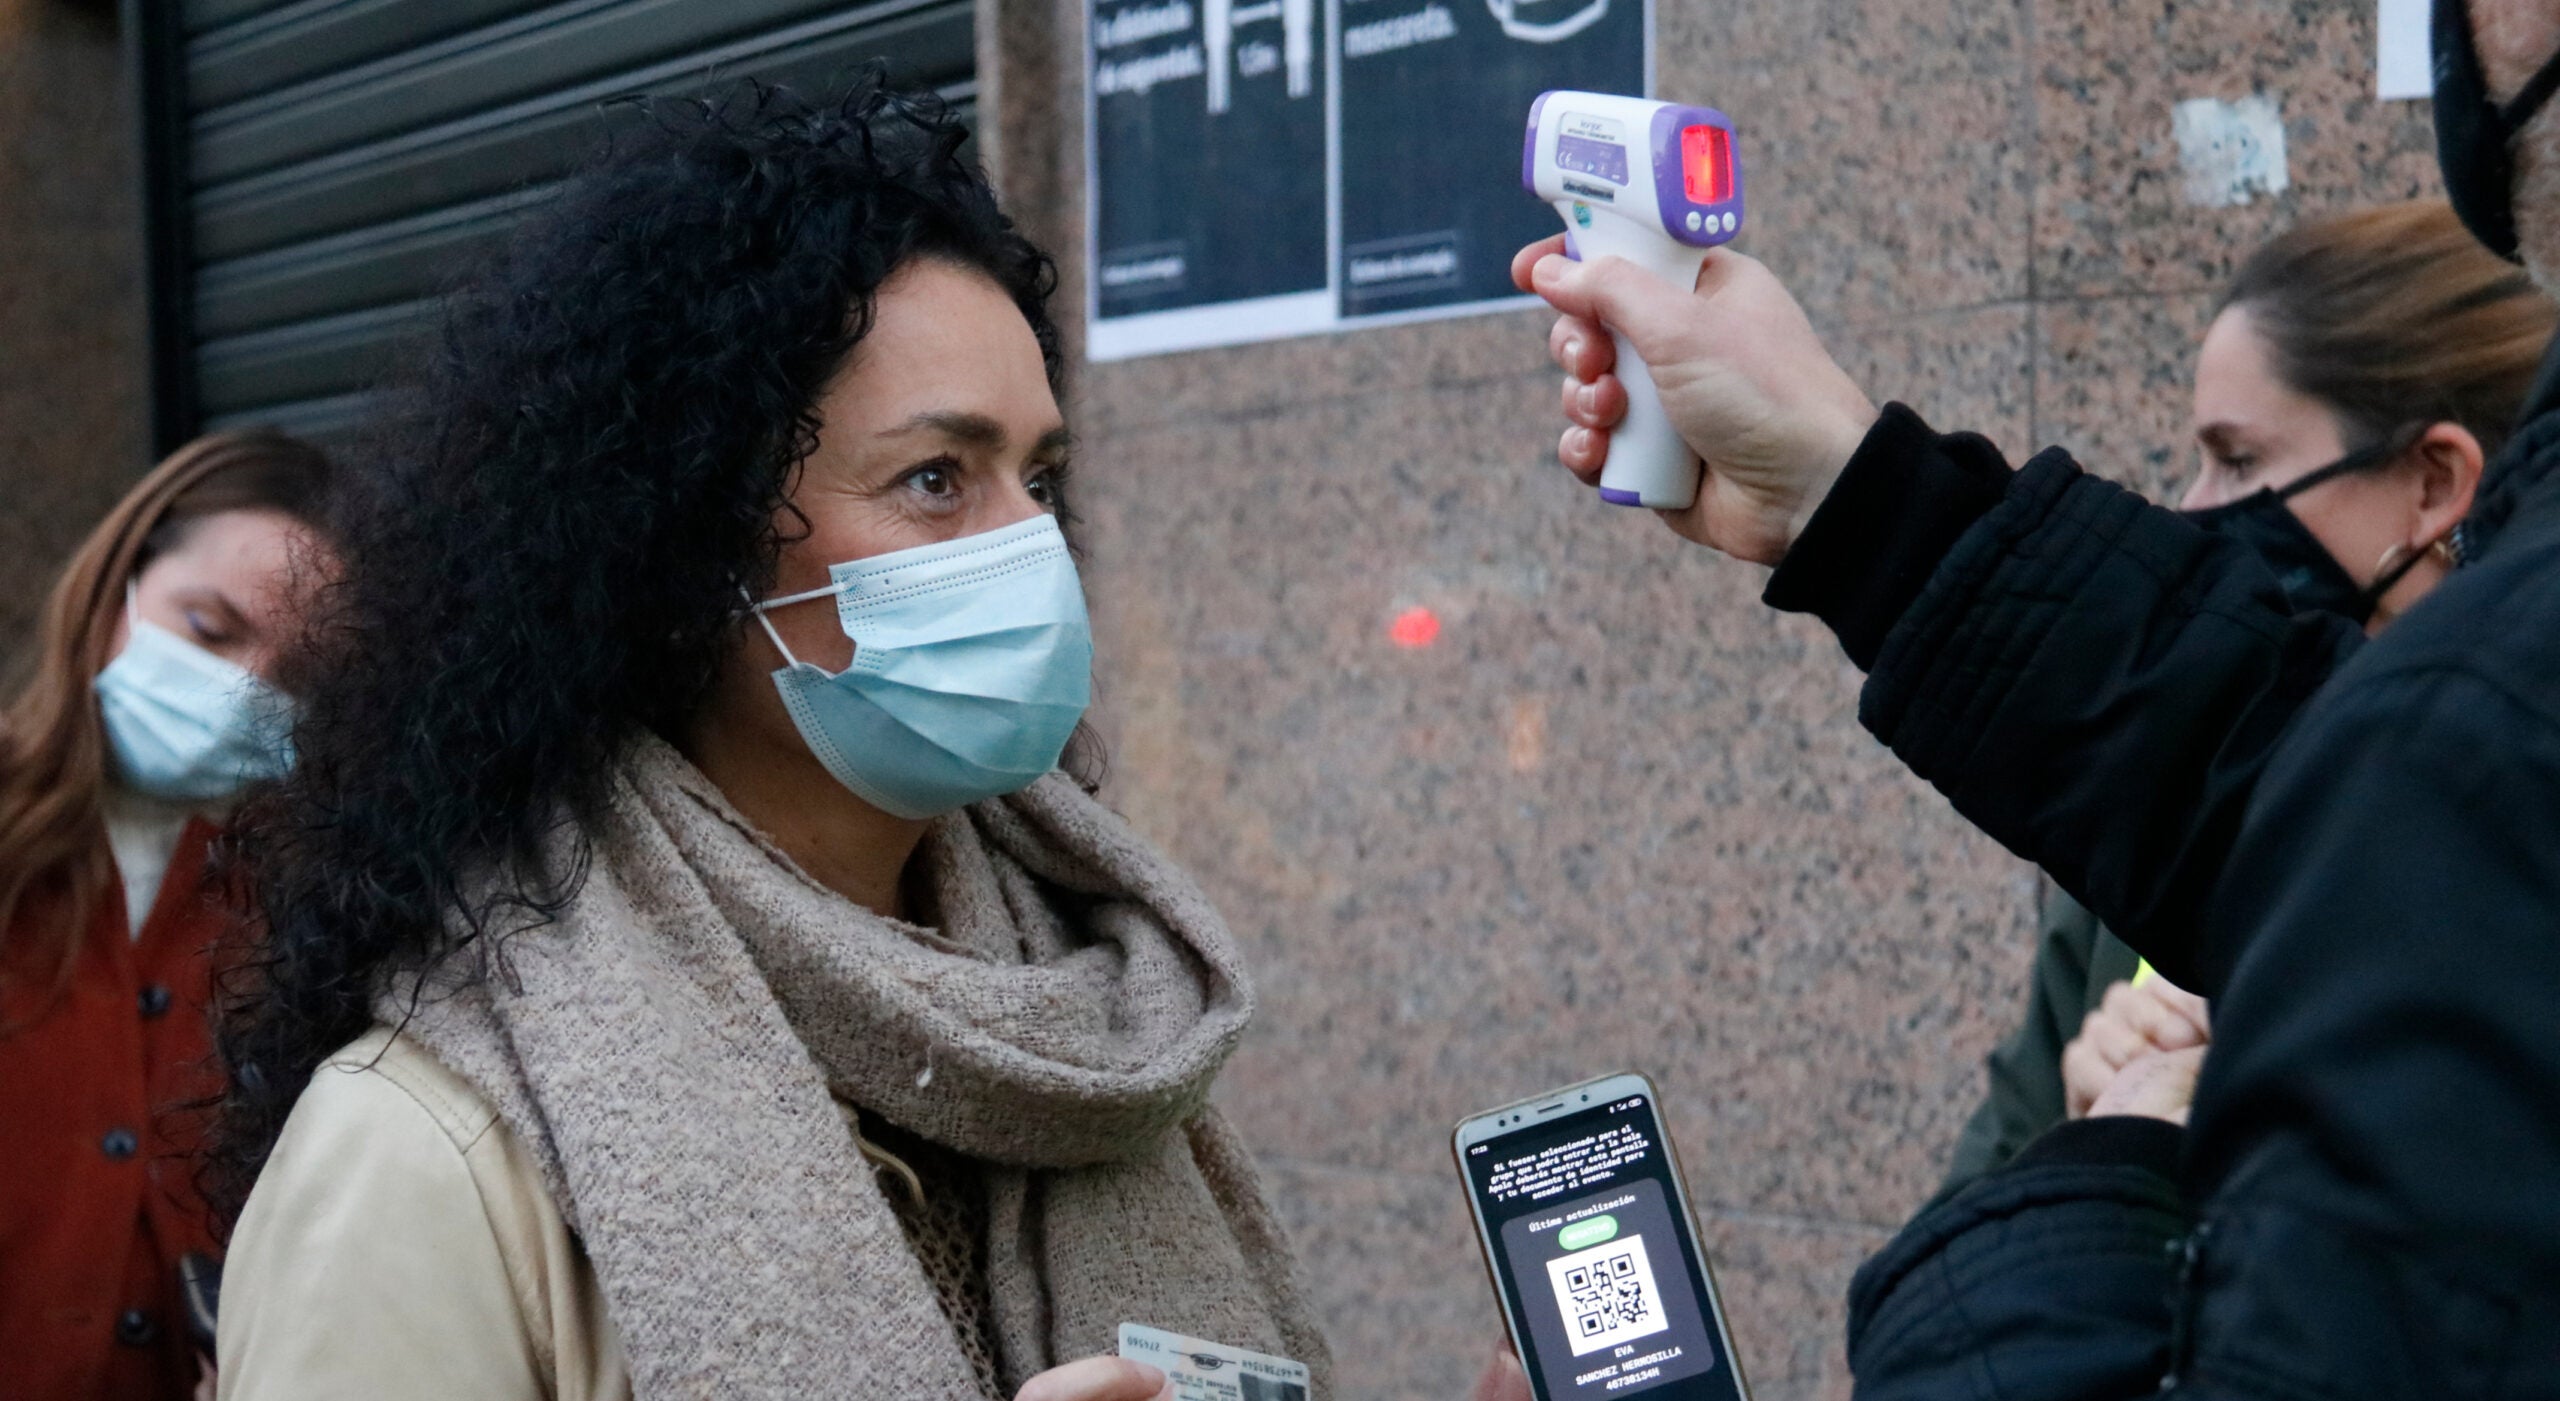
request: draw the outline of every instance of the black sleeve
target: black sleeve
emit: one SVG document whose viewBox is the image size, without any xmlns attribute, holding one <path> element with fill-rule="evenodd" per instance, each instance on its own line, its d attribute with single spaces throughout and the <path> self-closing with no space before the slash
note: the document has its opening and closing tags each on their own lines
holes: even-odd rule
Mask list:
<svg viewBox="0 0 2560 1401">
<path fill-rule="evenodd" d="M 2218 903 L 2209 945 L 2235 953 L 2193 1114 L 2191 1174 L 2213 1228 L 2188 1302 L 2195 1342 L 2189 1371 L 2208 1383 L 2261 1378 L 2324 1393 L 2355 1377 L 2355 1394 L 2377 1396 L 2554 1395 L 2560 1379 L 2560 1093 L 2560 874 L 2560 718 L 2547 677 L 2491 678 L 2453 664 L 2348 679 L 2307 718 L 2302 736 L 2267 774 Z M 2497 607 L 2486 595 L 2507 593 L 2508 611 L 2445 654 L 2556 649 L 2513 634 L 2548 629 L 2560 591 L 2547 583 L 2529 600 L 2502 578 L 2471 577 L 2439 590 L 2441 610 L 2397 625 L 2435 630 Z M 2318 1351 L 2274 1344 L 2308 1330 L 2325 1341 Z"/>
<path fill-rule="evenodd" d="M 1934 435 L 1899 408 L 1881 419 L 1768 585 L 1770 604 L 1821 616 L 1868 672 L 1860 719 L 1976 826 L 2049 873 L 2176 984 L 2209 996 L 2217 989 L 2198 962 L 2195 932 L 2260 770 L 2299 707 L 2363 640 L 2355 626 L 2337 615 L 2292 612 L 2273 577 L 2251 553 L 2047 451 L 2011 477 L 1980 438 Z M 2004 487 L 1997 503 L 1967 515 L 1993 481 Z"/>
<path fill-rule="evenodd" d="M 1855 665 L 1869 670 L 1888 635 L 1957 541 L 2000 502 L 2015 475 L 1995 445 L 1977 434 L 1938 434 L 1906 405 L 1889 403 L 1766 586 L 1764 602 L 1783 611 L 1814 613 L 1832 628 Z"/>
<path fill-rule="evenodd" d="M 2086 908 L 2049 887 L 2039 909 L 2041 935 L 2030 979 L 2026 1014 L 2017 1029 L 1985 1059 L 1986 1095 L 1960 1136 L 1941 1195 L 1954 1191 L 2011 1161 L 2033 1140 L 2065 1119 L 2067 1106 L 2059 1059 L 2085 1017 L 2099 927 Z"/>
<path fill-rule="evenodd" d="M 2182 1131 L 2159 1120 L 2121 1117 L 2075 1121 L 2053 1129 L 2011 1164 L 1928 1208 L 1858 1271 L 1850 1293 L 1848 1353 L 1860 1401 L 1927 1401 L 1996 1396 L 2012 1401 L 2090 1401 L 2148 1395 L 2167 1371 L 2173 1345 L 2171 1299 L 2190 1221 L 2173 1177 Z"/>
<path fill-rule="evenodd" d="M 2352 678 L 2305 717 L 2303 734 L 2267 771 L 2217 905 L 2209 946 L 2237 950 L 2172 1191 L 2173 1131 L 2138 1120 L 2083 1120 L 2054 1130 L 2006 1168 L 1925 1212 L 1860 1272 L 1852 1289 L 1850 1355 L 1862 1398 L 2001 1396 L 2006 1401 L 2079 1401 L 2155 1394 L 2237 1401 L 2560 1394 L 2560 1193 L 2560 1038 L 2551 1034 L 2560 981 L 2560 891 L 2550 856 L 2560 845 L 2560 716 L 2547 695 L 2456 670 Z"/>
</svg>

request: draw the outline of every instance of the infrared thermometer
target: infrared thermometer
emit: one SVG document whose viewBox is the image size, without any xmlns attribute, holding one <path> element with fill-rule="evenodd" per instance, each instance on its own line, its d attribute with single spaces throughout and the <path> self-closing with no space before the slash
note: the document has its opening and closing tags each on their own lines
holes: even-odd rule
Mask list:
<svg viewBox="0 0 2560 1401">
<path fill-rule="evenodd" d="M 1569 91 L 1548 91 L 1530 109 L 1523 161 L 1523 183 L 1531 193 L 1555 206 L 1567 224 L 1567 256 L 1582 260 L 1614 255 L 1632 262 L 1685 294 L 1692 289 L 1707 250 L 1732 240 L 1741 226 L 1745 195 L 1730 120 L 1715 110 L 1636 98 Z M 1648 370 L 1623 335 L 1613 330 L 1617 375 L 1628 394 L 1626 416 L 1612 433 L 1599 487 L 1604 502 L 1658 509 L 1683 509 L 1695 503 L 1701 464 L 1670 422 Z"/>
</svg>

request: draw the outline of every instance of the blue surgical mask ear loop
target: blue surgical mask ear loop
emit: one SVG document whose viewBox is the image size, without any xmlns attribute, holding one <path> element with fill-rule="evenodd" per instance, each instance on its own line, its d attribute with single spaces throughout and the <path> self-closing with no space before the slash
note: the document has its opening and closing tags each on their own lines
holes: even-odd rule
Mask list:
<svg viewBox="0 0 2560 1401">
<path fill-rule="evenodd" d="M 771 609 L 832 596 L 840 596 L 850 588 L 848 584 L 832 583 L 825 586 L 759 602 L 741 585 L 740 592 L 748 605 L 748 609 L 791 669 L 798 669 L 803 665 L 770 623 L 767 613 Z"/>
</svg>

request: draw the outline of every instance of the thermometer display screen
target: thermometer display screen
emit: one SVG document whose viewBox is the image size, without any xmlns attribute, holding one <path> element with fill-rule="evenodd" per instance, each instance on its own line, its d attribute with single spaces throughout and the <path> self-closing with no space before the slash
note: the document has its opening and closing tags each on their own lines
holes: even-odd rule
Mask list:
<svg viewBox="0 0 2560 1401">
<path fill-rule="evenodd" d="M 1707 205 L 1724 203 L 1732 199 L 1734 184 L 1730 133 L 1723 128 L 1701 124 L 1682 129 L 1680 140 L 1686 197 L 1692 204 Z"/>
</svg>

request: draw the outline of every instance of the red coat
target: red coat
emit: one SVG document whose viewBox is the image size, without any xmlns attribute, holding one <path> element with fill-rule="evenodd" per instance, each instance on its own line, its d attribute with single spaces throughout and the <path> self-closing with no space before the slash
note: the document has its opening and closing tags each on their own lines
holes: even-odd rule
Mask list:
<svg viewBox="0 0 2560 1401">
<path fill-rule="evenodd" d="M 198 820 L 184 829 L 140 938 L 130 937 L 120 880 L 102 891 L 66 993 L 46 1006 L 44 973 L 19 967 L 20 938 L 0 941 L 0 1066 L 0 1394 L 12 1401 L 187 1398 L 198 1376 L 177 1279 L 180 1255 L 215 1249 L 187 1155 L 199 1141 L 200 1120 L 170 1110 L 217 1092 L 207 1017 L 211 948 L 233 924 L 203 879 L 213 827 Z"/>
</svg>

